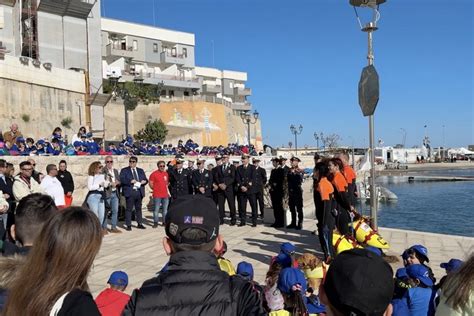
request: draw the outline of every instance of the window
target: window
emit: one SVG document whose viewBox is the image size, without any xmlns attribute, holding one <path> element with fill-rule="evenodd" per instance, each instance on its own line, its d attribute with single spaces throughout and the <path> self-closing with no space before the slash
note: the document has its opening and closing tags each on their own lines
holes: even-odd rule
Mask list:
<svg viewBox="0 0 474 316">
<path fill-rule="evenodd" d="M 126 41 L 127 40 L 123 39 L 121 41 L 121 50 L 126 50 Z"/>
<path fill-rule="evenodd" d="M 177 55 L 176 47 L 173 47 L 171 50 L 171 55 L 172 57 L 176 57 Z"/>
<path fill-rule="evenodd" d="M 161 96 L 166 96 L 166 90 L 161 90 L 160 95 Z"/>
<path fill-rule="evenodd" d="M 153 52 L 156 53 L 158 52 L 158 44 L 157 43 L 153 43 Z"/>
<path fill-rule="evenodd" d="M 189 96 L 189 92 L 188 91 L 184 91 L 184 96 Z"/>
<path fill-rule="evenodd" d="M 133 40 L 133 50 L 136 50 L 134 51 L 138 50 L 138 44 L 137 40 Z"/>
<path fill-rule="evenodd" d="M 182 48 L 182 54 L 184 58 L 187 58 L 187 48 Z"/>
<path fill-rule="evenodd" d="M 174 90 L 169 90 L 169 95 L 170 97 L 174 97 Z"/>
</svg>

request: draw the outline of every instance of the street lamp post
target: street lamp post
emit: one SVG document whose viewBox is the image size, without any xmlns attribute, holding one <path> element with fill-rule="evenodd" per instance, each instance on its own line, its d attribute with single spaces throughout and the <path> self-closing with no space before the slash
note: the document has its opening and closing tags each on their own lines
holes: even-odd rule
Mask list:
<svg viewBox="0 0 474 316">
<path fill-rule="evenodd" d="M 296 157 L 298 153 L 297 136 L 298 135 L 302 133 L 303 127 L 300 123 L 299 127 L 296 127 L 292 124 L 290 127 L 291 134 L 292 133 L 295 137 L 295 153 Z"/>
<path fill-rule="evenodd" d="M 248 138 L 248 142 L 249 148 L 251 144 L 250 125 L 252 124 L 256 124 L 258 120 L 259 116 L 259 114 L 256 110 L 252 113 L 250 113 L 250 111 L 241 112 L 240 115 L 241 118 L 243 123 L 248 125 L 247 126 Z"/>
<path fill-rule="evenodd" d="M 368 52 L 367 54 L 368 66 L 363 69 L 359 85 L 359 102 L 364 116 L 369 116 L 369 132 L 370 176 L 370 211 L 373 229 L 377 229 L 377 201 L 375 181 L 375 163 L 374 140 L 374 114 L 379 98 L 379 84 L 378 75 L 373 64 L 374 60 L 373 43 L 373 33 L 378 29 L 377 25 L 380 15 L 378 8 L 380 4 L 384 3 L 387 0 L 348 0 L 354 9 L 359 24 L 362 31 L 367 33 L 368 41 Z M 367 7 L 372 9 L 373 15 L 372 21 L 363 26 L 358 15 L 356 7 Z"/>
<path fill-rule="evenodd" d="M 317 142 L 317 149 L 319 149 L 319 140 L 320 138 L 317 132 L 314 132 L 314 137 Z"/>
</svg>

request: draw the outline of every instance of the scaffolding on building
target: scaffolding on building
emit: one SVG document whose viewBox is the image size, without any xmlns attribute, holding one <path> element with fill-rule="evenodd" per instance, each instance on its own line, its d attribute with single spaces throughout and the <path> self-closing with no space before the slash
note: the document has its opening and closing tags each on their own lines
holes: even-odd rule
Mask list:
<svg viewBox="0 0 474 316">
<path fill-rule="evenodd" d="M 38 27 L 37 4 L 37 0 L 21 0 L 21 11 L 20 9 L 21 14 L 20 21 L 22 43 L 21 50 L 21 55 L 35 59 L 39 59 L 38 38 Z"/>
</svg>

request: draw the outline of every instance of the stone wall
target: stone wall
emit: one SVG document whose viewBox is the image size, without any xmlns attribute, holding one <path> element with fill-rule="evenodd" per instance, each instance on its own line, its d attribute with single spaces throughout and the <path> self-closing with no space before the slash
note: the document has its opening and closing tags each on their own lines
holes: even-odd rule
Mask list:
<svg viewBox="0 0 474 316">
<path fill-rule="evenodd" d="M 129 133 L 133 135 L 145 126 L 148 121 L 161 118 L 167 125 L 169 133 L 165 143 L 169 143 L 176 144 L 178 139 L 186 140 L 190 138 L 202 145 L 225 145 L 228 143 L 234 143 L 247 144 L 247 125 L 243 124 L 241 118 L 225 105 L 200 101 L 177 101 L 175 102 L 164 102 L 160 104 L 139 104 L 134 111 L 129 112 Z M 115 101 L 110 101 L 104 109 L 105 120 L 105 134 L 107 140 L 121 140 L 124 134 L 124 113 L 123 102 L 119 99 Z M 257 148 L 263 148 L 261 130 L 261 123 L 259 119 L 256 124 L 251 124 L 251 140 L 253 144 L 257 144 Z M 204 127 L 196 127 L 202 119 L 203 108 L 211 114 L 208 119 L 211 124 L 221 128 L 218 132 L 211 131 L 207 136 Z M 177 115 L 172 114 L 173 107 Z"/>
<path fill-rule="evenodd" d="M 50 137 L 54 128 L 58 126 L 62 128 L 65 133 L 71 136 L 73 132 L 77 132 L 80 125 L 85 123 L 84 101 L 85 83 L 84 74 L 69 70 L 60 69 L 54 67 L 47 71 L 41 63 L 37 68 L 28 58 L 26 64 L 21 63 L 19 59 L 11 56 L 5 56 L 5 60 L 0 60 L 0 130 L 7 131 L 13 122 L 17 123 L 21 132 L 26 136 L 30 136 L 36 139 L 44 137 Z M 72 119 L 71 129 L 67 130 L 61 126 L 61 121 L 68 116 Z M 21 117 L 29 115 L 28 123 Z"/>
</svg>

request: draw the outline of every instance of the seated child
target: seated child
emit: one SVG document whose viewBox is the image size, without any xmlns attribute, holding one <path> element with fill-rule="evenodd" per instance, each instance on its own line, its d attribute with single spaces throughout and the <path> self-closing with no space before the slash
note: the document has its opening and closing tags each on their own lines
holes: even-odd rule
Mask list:
<svg viewBox="0 0 474 316">
<path fill-rule="evenodd" d="M 128 284 L 128 276 L 125 272 L 121 271 L 114 271 L 110 276 L 108 282 L 108 288 L 102 291 L 97 297 L 95 301 L 100 312 L 102 316 L 117 316 L 121 315 L 124 309 L 130 298 L 130 296 L 124 293 L 125 290 Z"/>
</svg>

